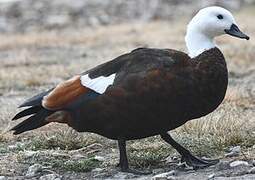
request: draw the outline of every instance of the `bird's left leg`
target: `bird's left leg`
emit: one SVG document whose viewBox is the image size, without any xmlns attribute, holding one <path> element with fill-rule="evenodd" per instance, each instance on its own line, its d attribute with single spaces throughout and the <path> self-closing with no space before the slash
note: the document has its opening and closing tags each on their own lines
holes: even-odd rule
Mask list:
<svg viewBox="0 0 255 180">
<path fill-rule="evenodd" d="M 129 168 L 127 156 L 126 151 L 126 141 L 124 140 L 118 140 L 119 151 L 120 155 L 119 164 L 118 164 L 122 172 L 126 172 L 130 173 L 143 175 L 145 174 L 149 174 L 152 172 L 143 172 L 135 170 L 133 170 Z"/>
<path fill-rule="evenodd" d="M 195 169 L 203 168 L 208 167 L 212 165 L 214 165 L 218 163 L 219 161 L 218 159 L 214 160 L 210 160 L 200 159 L 192 155 L 191 152 L 186 149 L 179 144 L 167 133 L 163 133 L 162 135 L 161 133 L 161 138 L 171 145 L 173 147 L 181 154 L 182 158 L 182 162 L 185 161 L 187 165 L 191 166 Z"/>
</svg>

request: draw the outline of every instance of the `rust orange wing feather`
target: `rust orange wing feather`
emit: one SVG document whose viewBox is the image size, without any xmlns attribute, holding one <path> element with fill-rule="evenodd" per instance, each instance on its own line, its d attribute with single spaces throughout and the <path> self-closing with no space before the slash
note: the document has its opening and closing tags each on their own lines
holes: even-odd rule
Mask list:
<svg viewBox="0 0 255 180">
<path fill-rule="evenodd" d="M 87 88 L 81 84 L 80 79 L 80 75 L 77 75 L 70 79 L 57 85 L 56 88 L 51 91 L 48 95 L 43 98 L 42 102 L 42 106 L 47 109 L 52 110 L 60 109 L 66 106 L 72 102 L 76 99 L 83 94 L 87 93 L 89 90 L 89 88 Z"/>
</svg>

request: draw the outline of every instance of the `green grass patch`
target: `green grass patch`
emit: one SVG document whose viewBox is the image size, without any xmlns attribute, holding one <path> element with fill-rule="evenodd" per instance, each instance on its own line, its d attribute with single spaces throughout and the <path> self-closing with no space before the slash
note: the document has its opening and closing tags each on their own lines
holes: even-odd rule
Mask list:
<svg viewBox="0 0 255 180">
<path fill-rule="evenodd" d="M 47 167 L 51 167 L 59 171 L 63 171 L 82 172 L 88 172 L 100 166 L 102 162 L 94 158 L 94 156 L 90 156 L 76 160 L 77 159 L 72 159 L 70 156 L 62 154 L 59 155 L 46 153 L 44 152 L 40 152 L 30 157 L 24 157 L 24 155 L 20 154 L 19 153 L 18 160 L 19 162 L 31 165 L 34 164 L 40 164 L 43 166 Z"/>
<path fill-rule="evenodd" d="M 84 159 L 76 161 L 67 161 L 63 163 L 57 163 L 53 164 L 53 167 L 61 168 L 63 170 L 77 172 L 88 172 L 100 166 L 101 162 L 93 158 L 87 158 L 89 159 Z"/>
</svg>

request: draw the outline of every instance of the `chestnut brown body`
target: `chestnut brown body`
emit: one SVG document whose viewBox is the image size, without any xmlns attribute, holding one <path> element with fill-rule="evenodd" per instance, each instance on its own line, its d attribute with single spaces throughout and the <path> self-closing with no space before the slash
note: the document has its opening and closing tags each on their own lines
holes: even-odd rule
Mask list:
<svg viewBox="0 0 255 180">
<path fill-rule="evenodd" d="M 223 55 L 216 47 L 191 60 L 186 54 L 170 50 L 161 50 L 139 49 L 121 58 L 127 58 L 127 60 L 118 72 L 113 85 L 109 87 L 105 93 L 92 100 L 82 103 L 70 112 L 73 119 L 71 126 L 78 131 L 83 132 L 93 132 L 107 137 L 113 139 L 123 138 L 127 140 L 133 139 L 137 139 L 155 135 L 174 129 L 182 125 L 187 121 L 204 116 L 216 109 L 224 98 L 228 82 L 228 78 L 226 64 Z"/>
<path fill-rule="evenodd" d="M 188 121 L 206 115 L 216 109 L 224 98 L 228 82 L 228 78 L 226 65 L 224 57 L 218 48 L 211 49 L 192 59 L 186 54 L 178 51 L 167 49 L 156 49 L 140 48 L 131 52 L 83 73 L 88 74 L 92 78 L 96 78 L 100 76 L 109 76 L 110 74 L 117 73 L 114 82 L 103 94 L 99 94 L 85 87 L 81 84 L 78 76 L 59 85 L 55 88 L 33 98 L 24 103 L 22 106 L 42 107 L 40 111 L 45 111 L 44 115 L 50 116 L 56 112 L 63 111 L 68 115 L 68 125 L 80 132 L 93 132 L 112 139 L 118 139 L 122 138 L 128 140 L 142 138 L 159 134 L 176 128 Z M 18 133 L 32 129 L 24 126 L 19 126 L 14 133 Z M 46 117 L 40 118 L 41 125 L 45 125 L 49 122 Z M 50 118 L 52 123 L 55 121 Z M 56 122 L 60 122 L 59 118 Z"/>
</svg>

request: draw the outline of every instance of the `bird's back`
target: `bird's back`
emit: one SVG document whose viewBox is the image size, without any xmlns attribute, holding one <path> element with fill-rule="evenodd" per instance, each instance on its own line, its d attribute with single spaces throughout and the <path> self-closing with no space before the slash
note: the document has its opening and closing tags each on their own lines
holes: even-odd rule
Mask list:
<svg viewBox="0 0 255 180">
<path fill-rule="evenodd" d="M 211 112 L 220 104 L 224 97 L 227 84 L 227 71 L 224 58 L 220 51 L 216 48 L 210 50 L 191 60 L 185 53 L 172 50 L 164 50 L 143 48 L 135 50 L 128 54 L 121 56 L 119 60 L 125 62 L 121 67 L 117 73 L 113 85 L 109 87 L 105 93 L 90 101 L 85 103 L 72 111 L 73 122 L 72 126 L 79 131 L 87 131 L 97 133 L 112 139 L 116 139 L 123 136 L 127 139 L 136 139 L 154 135 L 176 128 L 183 124 L 189 120 L 203 116 Z"/>
</svg>

